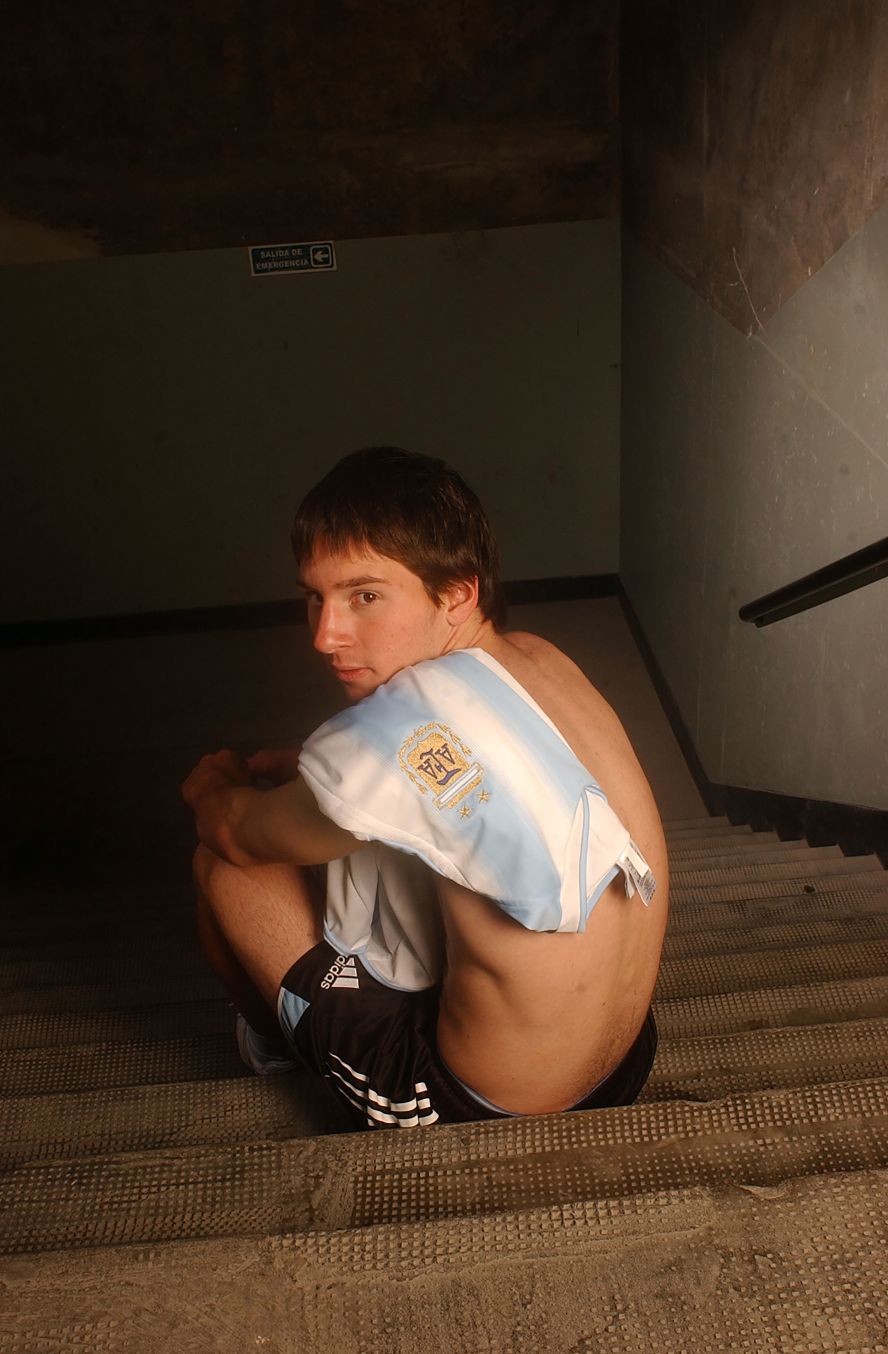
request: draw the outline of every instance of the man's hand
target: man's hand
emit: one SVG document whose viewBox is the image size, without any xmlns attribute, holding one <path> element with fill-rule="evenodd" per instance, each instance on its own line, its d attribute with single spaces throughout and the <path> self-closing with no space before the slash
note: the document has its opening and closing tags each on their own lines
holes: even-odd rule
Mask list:
<svg viewBox="0 0 888 1354">
<path fill-rule="evenodd" d="M 220 793 L 232 788 L 252 785 L 252 776 L 248 764 L 240 755 L 226 748 L 214 754 L 204 755 L 182 785 L 182 797 L 197 814 L 200 803 L 208 796 Z"/>
<path fill-rule="evenodd" d="M 273 861 L 304 865 L 321 864 L 358 850 L 365 844 L 323 816 L 305 782 L 297 775 L 297 749 L 266 749 L 247 760 L 229 749 L 203 757 L 182 785 L 182 797 L 194 811 L 199 840 L 217 855 L 234 865 L 247 866 Z M 253 785 L 254 776 L 269 780 L 281 778 L 282 783 L 276 788 L 261 791 Z"/>
<path fill-rule="evenodd" d="M 277 786 L 295 781 L 299 774 L 299 757 L 301 748 L 269 748 L 260 750 L 247 759 L 246 765 L 254 778 L 268 781 Z"/>
</svg>

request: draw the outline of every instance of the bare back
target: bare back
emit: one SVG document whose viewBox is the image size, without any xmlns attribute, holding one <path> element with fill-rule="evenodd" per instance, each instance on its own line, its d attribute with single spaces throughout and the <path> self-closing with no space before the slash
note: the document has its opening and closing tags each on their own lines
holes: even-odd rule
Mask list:
<svg viewBox="0 0 888 1354">
<path fill-rule="evenodd" d="M 527 1114 L 563 1109 L 587 1094 L 624 1056 L 644 1021 L 656 979 L 668 908 L 667 854 L 659 817 L 649 786 L 616 714 L 571 660 L 546 641 L 520 632 L 493 636 L 484 648 L 513 676 L 555 724 L 579 760 L 589 769 L 648 861 L 659 885 L 650 907 L 626 895 L 622 875 L 610 885 L 594 909 L 584 934 L 557 934 L 529 932 L 486 899 L 443 879 L 438 884 L 447 941 L 447 963 L 438 1032 L 440 1052 L 453 1071 L 469 1086 L 501 1108 Z"/>
</svg>

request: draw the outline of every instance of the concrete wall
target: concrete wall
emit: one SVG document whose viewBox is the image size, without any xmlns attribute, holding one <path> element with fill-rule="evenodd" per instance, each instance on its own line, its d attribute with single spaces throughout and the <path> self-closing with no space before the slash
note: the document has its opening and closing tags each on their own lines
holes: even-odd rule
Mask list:
<svg viewBox="0 0 888 1354">
<path fill-rule="evenodd" d="M 737 620 L 741 604 L 888 534 L 888 209 L 876 203 L 884 197 L 885 113 L 874 113 L 875 9 L 859 4 L 853 23 L 842 26 L 843 4 L 821 11 L 750 5 L 726 39 L 714 5 L 684 6 L 680 109 L 661 106 L 662 137 L 639 149 L 650 122 L 650 86 L 641 79 L 655 52 L 627 25 L 627 223 L 623 247 L 623 344 L 622 577 L 711 781 L 792 795 L 888 808 L 888 581 L 759 631 Z M 787 122 L 791 89 L 805 89 L 803 121 Z M 812 79 L 825 51 L 842 79 Z M 661 24 L 657 61 L 665 71 L 664 46 L 682 36 Z M 761 205 L 769 193 L 770 257 L 747 252 L 767 249 Z M 645 178 L 641 168 L 655 161 L 660 174 Z M 836 212 L 844 190 L 853 210 Z M 746 115 L 727 124 L 726 106 Z"/>
<path fill-rule="evenodd" d="M 487 504 L 503 543 L 506 577 L 523 578 L 616 571 L 618 559 L 619 321 L 619 227 L 614 219 L 447 235 L 343 241 L 336 273 L 253 279 L 243 249 L 8 266 L 0 270 L 6 442 L 14 468 L 1 510 L 7 565 L 2 572 L 2 619 L 45 619 L 287 598 L 294 587 L 287 538 L 293 507 L 306 489 L 338 456 L 358 445 L 384 441 L 447 456 L 466 474 Z"/>
</svg>

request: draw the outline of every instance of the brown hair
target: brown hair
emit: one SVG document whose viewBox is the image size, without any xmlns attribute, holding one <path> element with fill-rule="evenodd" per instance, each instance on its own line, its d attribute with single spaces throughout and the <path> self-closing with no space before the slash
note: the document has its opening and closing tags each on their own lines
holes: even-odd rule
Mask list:
<svg viewBox="0 0 888 1354">
<path fill-rule="evenodd" d="M 379 555 L 396 560 L 418 576 L 432 600 L 439 603 L 443 592 L 451 584 L 478 576 L 479 607 L 483 615 L 498 627 L 505 623 L 505 607 L 501 589 L 499 548 L 486 514 L 475 492 L 442 460 L 387 446 L 366 447 L 344 457 L 310 490 L 297 510 L 290 541 L 298 564 L 308 561 L 318 547 L 336 553 L 355 547 L 370 549 Z"/>
</svg>

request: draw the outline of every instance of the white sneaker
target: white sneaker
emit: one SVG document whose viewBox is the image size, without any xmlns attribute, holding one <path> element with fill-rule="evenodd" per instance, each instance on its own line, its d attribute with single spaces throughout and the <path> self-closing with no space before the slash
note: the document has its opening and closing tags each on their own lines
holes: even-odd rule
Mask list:
<svg viewBox="0 0 888 1354">
<path fill-rule="evenodd" d="M 268 1037 L 260 1034 L 252 1028 L 242 1015 L 238 1014 L 236 1024 L 236 1037 L 240 1055 L 245 1064 L 257 1075 L 269 1075 L 291 1071 L 299 1067 L 301 1063 L 294 1057 L 288 1057 L 285 1051 L 286 1045 L 282 1035 L 280 1038 Z"/>
</svg>

